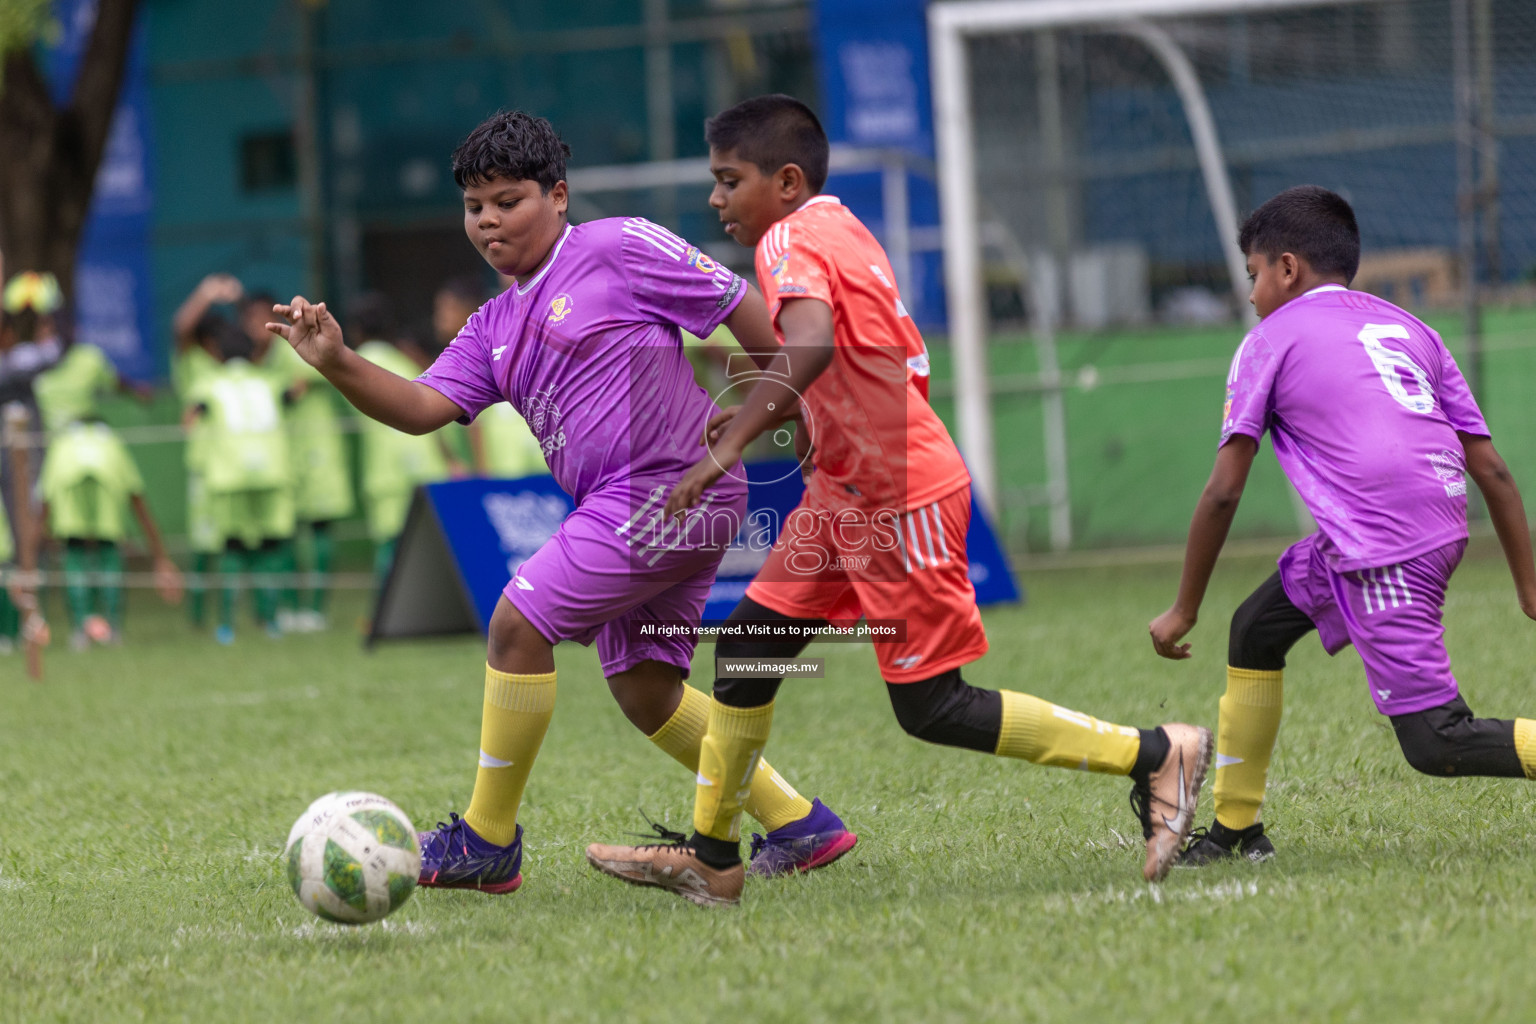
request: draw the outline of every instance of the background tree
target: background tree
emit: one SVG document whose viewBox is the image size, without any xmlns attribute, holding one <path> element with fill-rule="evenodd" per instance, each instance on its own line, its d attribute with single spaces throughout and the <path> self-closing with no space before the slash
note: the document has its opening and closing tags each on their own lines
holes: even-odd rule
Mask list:
<svg viewBox="0 0 1536 1024">
<path fill-rule="evenodd" d="M 49 25 L 48 0 L 0 0 L 0 185 L 0 249 L 8 275 L 27 269 L 54 272 L 68 297 L 72 296 L 76 252 L 90 206 L 95 177 L 107 142 L 127 56 L 138 0 L 97 0 L 95 22 L 81 60 L 72 93 L 63 105 L 55 104 L 46 77 L 36 60 L 36 43 L 45 38 Z"/>
</svg>

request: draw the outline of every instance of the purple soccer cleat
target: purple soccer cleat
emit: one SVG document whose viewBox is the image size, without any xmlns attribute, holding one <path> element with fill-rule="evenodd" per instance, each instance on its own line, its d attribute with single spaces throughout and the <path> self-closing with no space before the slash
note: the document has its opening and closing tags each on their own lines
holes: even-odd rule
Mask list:
<svg viewBox="0 0 1536 1024">
<path fill-rule="evenodd" d="M 450 813 L 450 823 L 439 822 L 434 830 L 417 833 L 422 859 L 418 885 L 428 887 L 475 890 L 492 894 L 506 894 L 515 891 L 522 882 L 521 869 L 523 828 L 518 824 L 513 842 L 505 846 L 495 845 L 482 838 L 457 813 Z"/>
<path fill-rule="evenodd" d="M 857 836 L 846 828 L 842 820 L 818 799 L 813 799 L 811 812 L 803 818 L 771 831 L 765 836 L 752 834 L 749 872 L 760 877 L 770 877 L 812 870 L 832 863 L 857 845 Z"/>
</svg>

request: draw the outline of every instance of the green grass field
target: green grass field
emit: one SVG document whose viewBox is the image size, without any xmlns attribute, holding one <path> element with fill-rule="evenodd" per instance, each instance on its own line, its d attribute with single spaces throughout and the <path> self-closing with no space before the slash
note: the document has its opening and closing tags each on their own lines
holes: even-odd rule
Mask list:
<svg viewBox="0 0 1536 1024">
<path fill-rule="evenodd" d="M 583 845 L 643 828 L 639 809 L 681 826 L 691 805 L 691 779 L 626 724 L 608 697 L 591 650 L 560 648 L 561 700 L 522 814 L 529 841 L 523 890 L 509 897 L 423 891 L 385 924 L 353 929 L 315 923 L 289 893 L 278 852 L 291 822 L 314 796 L 335 788 L 369 788 L 395 799 L 422 826 L 466 805 L 475 766 L 483 647 L 473 639 L 392 646 L 366 655 L 347 631 L 268 642 L 250 631 L 223 650 L 141 596 L 130 609 L 128 647 L 73 655 L 54 647 L 43 686 L 26 681 L 17 657 L 0 664 L 0 1021 L 785 1020 L 1286 1020 L 1433 1021 L 1530 1020 L 1536 1013 L 1536 979 L 1527 960 L 1536 917 L 1531 817 L 1536 790 L 1515 781 L 1424 779 L 1404 764 L 1387 723 L 1373 711 L 1353 652 L 1328 660 L 1310 639 L 1295 652 L 1266 816 L 1281 852 L 1275 863 L 1178 872 L 1158 889 L 1139 881 L 1140 845 L 1123 782 L 919 745 L 898 731 L 868 648 L 825 646 L 831 680 L 790 686 L 781 699 L 770 759 L 809 794 L 824 796 L 861 834 L 860 846 L 839 864 L 806 877 L 750 884 L 742 908 L 714 912 L 598 876 L 583 863 Z M 1030 605 L 987 613 L 994 651 L 968 674 L 981 685 L 1010 686 L 1127 723 L 1182 719 L 1215 725 L 1228 614 L 1270 566 L 1251 558 L 1221 566 L 1188 664 L 1156 661 L 1144 625 L 1173 596 L 1174 565 L 1029 573 Z M 1521 617 L 1498 553 L 1481 543 L 1453 583 L 1447 614 L 1452 654 L 1470 704 L 1484 715 L 1535 711 L 1536 626 Z M 334 618 L 350 623 L 362 606 L 344 602 Z"/>
</svg>

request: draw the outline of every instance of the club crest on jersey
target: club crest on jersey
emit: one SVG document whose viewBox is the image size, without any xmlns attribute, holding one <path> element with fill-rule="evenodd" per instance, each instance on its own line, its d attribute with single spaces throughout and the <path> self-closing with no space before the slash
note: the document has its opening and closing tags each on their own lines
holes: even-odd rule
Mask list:
<svg viewBox="0 0 1536 1024">
<path fill-rule="evenodd" d="M 551 301 L 548 322 L 557 324 L 563 322 L 574 309 L 574 302 L 568 294 L 561 293 Z"/>
<path fill-rule="evenodd" d="M 689 246 L 685 255 L 685 263 L 708 275 L 715 273 L 718 269 L 718 264 L 696 247 Z"/>
</svg>

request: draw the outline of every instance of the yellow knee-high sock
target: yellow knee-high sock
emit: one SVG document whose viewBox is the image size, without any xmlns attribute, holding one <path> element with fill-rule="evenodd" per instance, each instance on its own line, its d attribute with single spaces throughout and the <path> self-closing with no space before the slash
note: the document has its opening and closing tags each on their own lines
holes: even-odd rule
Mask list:
<svg viewBox="0 0 1536 1024">
<path fill-rule="evenodd" d="M 472 798 L 464 817 L 477 834 L 492 843 L 505 846 L 515 838 L 517 815 L 525 785 L 552 717 L 556 693 L 556 673 L 525 675 L 502 673 L 487 665 L 479 765 Z"/>
<path fill-rule="evenodd" d="M 681 701 L 671 718 L 648 738 L 670 756 L 692 772 L 698 772 L 701 743 L 707 731 L 711 698 L 701 691 L 685 684 Z M 812 806 L 761 757 L 752 778 L 750 791 L 744 806 L 745 812 L 771 831 L 811 814 Z"/>
<path fill-rule="evenodd" d="M 740 837 L 740 820 L 762 752 L 771 731 L 773 703 L 751 708 L 736 708 L 711 700 L 707 732 L 700 747 L 694 816 L 694 829 L 704 836 L 727 841 L 738 841 Z"/>
<path fill-rule="evenodd" d="M 1065 767 L 1100 773 L 1127 775 L 1134 766 L 1140 749 L 1140 733 L 1138 729 L 1102 721 L 1019 692 L 1002 690 L 1002 724 L 995 754 L 1040 764 Z"/>
<path fill-rule="evenodd" d="M 1514 732 L 1516 750 L 1527 779 L 1536 779 L 1536 722 L 1530 719 L 1516 718 Z"/>
<path fill-rule="evenodd" d="M 1219 703 L 1214 800 L 1216 821 L 1233 830 L 1248 828 L 1258 820 L 1266 785 L 1268 768 L 1282 713 L 1283 671 L 1255 670 L 1227 667 L 1227 690 Z"/>
</svg>

